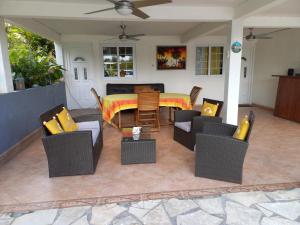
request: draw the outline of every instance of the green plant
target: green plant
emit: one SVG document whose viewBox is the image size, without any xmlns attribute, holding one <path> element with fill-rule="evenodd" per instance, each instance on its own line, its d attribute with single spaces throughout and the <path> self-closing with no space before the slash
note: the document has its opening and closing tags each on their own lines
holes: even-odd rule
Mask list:
<svg viewBox="0 0 300 225">
<path fill-rule="evenodd" d="M 14 74 L 14 78 L 23 77 L 25 82 L 25 87 L 28 88 L 32 87 L 34 85 L 38 85 L 43 86 L 51 84 L 57 81 L 63 77 L 63 72 L 64 68 L 56 63 L 55 57 L 54 44 L 50 41 L 30 32 L 18 27 L 6 23 L 6 30 L 8 35 L 8 39 L 9 55 L 12 71 Z"/>
</svg>

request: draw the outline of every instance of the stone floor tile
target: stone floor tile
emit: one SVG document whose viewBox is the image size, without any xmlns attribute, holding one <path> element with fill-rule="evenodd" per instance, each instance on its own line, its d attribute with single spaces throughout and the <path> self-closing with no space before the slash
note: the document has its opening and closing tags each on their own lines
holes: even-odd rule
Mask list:
<svg viewBox="0 0 300 225">
<path fill-rule="evenodd" d="M 75 222 L 71 224 L 73 225 L 89 225 L 87 216 L 84 216 L 82 217 Z"/>
<path fill-rule="evenodd" d="M 190 200 L 181 200 L 173 198 L 174 199 L 164 200 L 163 202 L 168 213 L 170 217 L 173 217 L 182 214 L 191 210 L 199 207 L 194 201 Z"/>
<path fill-rule="evenodd" d="M 142 201 L 137 203 L 133 203 L 129 209 L 129 213 L 133 214 L 135 216 L 141 220 L 144 215 L 149 212 L 149 210 L 153 209 L 155 207 L 162 202 L 159 200 L 151 200 L 149 201 Z"/>
<path fill-rule="evenodd" d="M 48 210 L 41 210 L 26 214 L 19 217 L 15 219 L 12 225 L 48 225 L 53 223 L 58 211 L 57 209 L 52 209 Z"/>
<path fill-rule="evenodd" d="M 247 192 L 233 193 L 225 194 L 222 196 L 228 199 L 239 203 L 243 205 L 248 207 L 256 203 L 259 203 L 270 202 L 270 199 L 265 196 L 264 192 L 258 191 L 256 192 Z"/>
<path fill-rule="evenodd" d="M 122 207 L 116 204 L 107 204 L 109 205 L 96 206 L 92 208 L 92 217 L 90 223 L 94 225 L 107 225 L 111 223 L 114 219 L 116 217 L 120 214 L 126 210 L 126 208 L 124 207 Z"/>
<path fill-rule="evenodd" d="M 195 201 L 197 205 L 199 205 L 201 209 L 202 209 L 206 212 L 210 214 L 224 214 L 224 211 L 222 203 L 222 199 L 219 197 L 220 198 L 215 198 L 199 199 L 193 200 Z"/>
<path fill-rule="evenodd" d="M 300 199 L 300 188 L 295 188 L 297 189 L 289 190 L 281 190 L 272 192 L 268 192 L 265 194 L 276 201 L 285 200 L 293 200 Z"/>
<path fill-rule="evenodd" d="M 258 205 L 255 205 L 256 208 L 260 210 L 258 211 L 261 211 L 265 216 L 270 217 L 274 214 L 274 213 Z"/>
<path fill-rule="evenodd" d="M 55 221 L 53 225 L 68 225 L 75 221 L 79 218 L 83 216 L 90 207 L 89 206 L 85 206 L 83 207 L 79 207 L 65 208 L 61 210 L 60 214 L 56 220 Z"/>
<path fill-rule="evenodd" d="M 225 211 L 227 215 L 226 224 L 231 225 L 259 225 L 259 222 L 262 216 L 261 212 L 255 209 L 249 208 L 233 202 L 227 201 L 226 204 Z"/>
<path fill-rule="evenodd" d="M 300 225 L 300 223 L 293 221 L 285 219 L 278 217 L 274 217 L 268 218 L 270 217 L 264 217 L 261 222 L 261 225 Z"/>
<path fill-rule="evenodd" d="M 172 225 L 170 220 L 165 211 L 162 205 L 159 205 L 159 206 L 150 211 L 150 212 L 143 217 L 142 221 L 144 224 L 145 225 Z"/>
<path fill-rule="evenodd" d="M 198 211 L 191 213 L 177 216 L 177 225 L 220 225 L 223 221 L 224 220 L 214 216 L 213 216 L 201 210 L 198 210 Z"/>
<path fill-rule="evenodd" d="M 292 201 L 288 202 L 281 202 L 269 203 L 265 203 L 257 204 L 260 206 L 279 215 L 291 220 L 293 220 L 297 219 L 300 215 L 300 201 Z"/>
<path fill-rule="evenodd" d="M 112 223 L 112 225 L 141 225 L 141 223 L 135 218 L 131 215 L 127 215 L 127 216 L 120 218 L 115 219 Z"/>
</svg>

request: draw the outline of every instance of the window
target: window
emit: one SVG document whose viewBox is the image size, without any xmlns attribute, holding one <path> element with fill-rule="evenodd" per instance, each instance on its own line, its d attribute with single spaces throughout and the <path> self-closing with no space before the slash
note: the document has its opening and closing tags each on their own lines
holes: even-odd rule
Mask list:
<svg viewBox="0 0 300 225">
<path fill-rule="evenodd" d="M 222 46 L 213 46 L 209 47 L 196 47 L 196 75 L 222 75 L 223 73 L 223 63 L 224 47 Z"/>
<path fill-rule="evenodd" d="M 118 78 L 129 77 L 133 77 L 135 74 L 135 69 L 134 71 L 135 66 L 134 59 L 134 47 L 130 46 L 107 46 L 103 47 L 103 54 L 104 72 L 104 76 L 107 77 Z"/>
</svg>

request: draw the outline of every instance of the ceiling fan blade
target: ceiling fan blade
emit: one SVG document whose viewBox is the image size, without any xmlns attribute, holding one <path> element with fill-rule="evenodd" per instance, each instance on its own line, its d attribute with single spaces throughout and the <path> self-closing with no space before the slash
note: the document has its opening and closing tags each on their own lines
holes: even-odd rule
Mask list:
<svg viewBox="0 0 300 225">
<path fill-rule="evenodd" d="M 138 37 L 145 36 L 145 34 L 134 34 L 132 35 L 128 35 L 129 38 L 133 38 Z"/>
<path fill-rule="evenodd" d="M 149 18 L 149 15 L 148 15 L 139 9 L 135 8 L 133 8 L 133 10 L 132 14 L 143 19 L 145 19 Z"/>
<path fill-rule="evenodd" d="M 255 39 L 272 39 L 272 37 L 262 36 L 257 37 L 257 35 Z"/>
<path fill-rule="evenodd" d="M 102 41 L 104 42 L 114 40 L 120 39 L 116 37 L 113 38 L 111 38 L 104 40 Z"/>
<path fill-rule="evenodd" d="M 127 40 L 131 40 L 138 41 L 141 40 L 136 38 L 131 37 L 128 37 Z"/>
<path fill-rule="evenodd" d="M 173 1 L 171 0 L 142 0 L 140 1 L 136 1 L 132 2 L 136 8 L 151 6 L 156 5 L 171 3 Z"/>
<path fill-rule="evenodd" d="M 110 8 L 99 10 L 89 12 L 85 13 L 83 13 L 87 15 L 101 12 L 108 11 L 116 9 L 113 7 L 111 8 Z"/>
<path fill-rule="evenodd" d="M 119 1 L 111 0 L 106 0 L 114 4 L 118 2 Z"/>
<path fill-rule="evenodd" d="M 262 36 L 266 36 L 274 33 L 281 32 L 282 31 L 292 29 L 290 28 L 283 28 L 285 29 L 281 29 L 270 32 L 259 34 L 256 35 L 257 37 Z"/>
</svg>

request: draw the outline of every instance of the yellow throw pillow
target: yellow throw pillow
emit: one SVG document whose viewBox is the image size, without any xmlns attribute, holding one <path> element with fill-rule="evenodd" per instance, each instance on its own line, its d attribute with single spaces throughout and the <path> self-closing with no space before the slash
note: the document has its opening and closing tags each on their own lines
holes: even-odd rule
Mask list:
<svg viewBox="0 0 300 225">
<path fill-rule="evenodd" d="M 204 116 L 215 116 L 219 106 L 219 104 L 212 104 L 205 101 L 204 100 L 204 104 L 202 106 L 201 111 L 201 115 Z"/>
<path fill-rule="evenodd" d="M 246 137 L 250 126 L 249 122 L 248 117 L 246 114 L 245 117 L 243 119 L 240 123 L 233 137 L 240 140 L 245 140 Z"/>
<path fill-rule="evenodd" d="M 67 132 L 71 132 L 79 130 L 77 125 L 74 121 L 65 107 L 63 107 L 63 110 L 58 114 L 57 115 L 59 121 L 62 126 L 63 130 Z"/>
<path fill-rule="evenodd" d="M 52 117 L 54 118 L 47 122 L 45 121 L 44 120 L 43 124 L 50 132 L 52 134 L 57 134 L 62 133 L 64 132 L 62 128 L 58 122 L 55 117 Z"/>
</svg>

